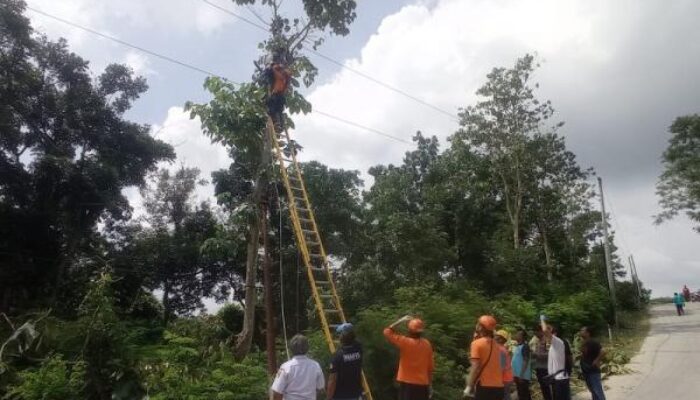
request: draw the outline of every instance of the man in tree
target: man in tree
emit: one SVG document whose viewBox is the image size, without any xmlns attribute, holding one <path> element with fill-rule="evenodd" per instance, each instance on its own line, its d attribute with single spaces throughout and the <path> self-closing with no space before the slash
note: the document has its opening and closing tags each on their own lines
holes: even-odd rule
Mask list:
<svg viewBox="0 0 700 400">
<path fill-rule="evenodd" d="M 266 103 L 268 109 L 268 113 L 272 119 L 275 127 L 275 131 L 279 133 L 284 129 L 283 115 L 285 106 L 285 95 L 291 79 L 291 74 L 286 64 L 278 52 L 273 58 L 272 62 L 268 64 L 264 72 L 264 76 L 269 86 L 268 91 L 268 97 Z"/>
<path fill-rule="evenodd" d="M 345 323 L 338 326 L 336 330 L 340 337 L 341 346 L 336 352 L 331 361 L 326 394 L 328 400 L 358 400 L 362 394 L 362 346 L 356 341 L 353 325 L 349 323 Z"/>
<path fill-rule="evenodd" d="M 271 388 L 274 400 L 313 400 L 317 398 L 318 393 L 322 391 L 324 387 L 324 378 L 322 370 L 318 362 L 307 357 L 309 346 L 308 340 L 305 336 L 298 334 L 293 337 L 290 342 L 290 349 L 293 355 L 292 359 L 284 363 L 279 369 L 274 380 Z"/>
<path fill-rule="evenodd" d="M 605 396 L 602 385 L 600 365 L 605 353 L 600 343 L 592 338 L 592 333 L 589 327 L 585 326 L 580 329 L 579 335 L 582 340 L 581 349 L 581 355 L 580 366 L 586 385 L 592 396 L 592 400 L 605 400 Z"/>
<path fill-rule="evenodd" d="M 479 318 L 476 326 L 474 335 L 475 337 L 470 346 L 470 363 L 471 365 L 464 392 L 464 396 L 473 396 L 475 400 L 502 400 L 504 396 L 503 369 L 501 365 L 501 354 L 499 350 L 499 346 L 494 339 L 494 333 L 497 323 L 496 319 L 492 316 L 488 315 L 484 315 Z"/>
<path fill-rule="evenodd" d="M 397 347 L 400 352 L 399 366 L 396 379 L 399 384 L 399 400 L 428 400 L 433 392 L 431 387 L 434 368 L 434 357 L 431 343 L 426 339 L 421 337 L 426 326 L 421 319 L 406 315 L 385 328 L 383 333 L 388 342 Z M 400 335 L 395 330 L 396 326 L 408 321 L 408 336 Z"/>
</svg>

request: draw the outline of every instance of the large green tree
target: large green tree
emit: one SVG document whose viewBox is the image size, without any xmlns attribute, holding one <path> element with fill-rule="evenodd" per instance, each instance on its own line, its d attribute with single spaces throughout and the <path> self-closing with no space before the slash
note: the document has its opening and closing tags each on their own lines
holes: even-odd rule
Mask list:
<svg viewBox="0 0 700 400">
<path fill-rule="evenodd" d="M 700 233 L 700 115 L 694 114 L 677 118 L 669 128 L 671 135 L 668 146 L 663 155 L 664 170 L 657 185 L 657 191 L 663 211 L 657 215 L 656 222 L 660 223 L 676 216 L 680 213 L 684 213 L 692 220 L 698 224 L 695 229 Z"/>
<path fill-rule="evenodd" d="M 252 82 L 236 85 L 219 78 L 208 78 L 204 86 L 214 97 L 208 104 L 187 104 L 187 109 L 191 111 L 193 117 L 199 117 L 205 134 L 214 141 L 227 145 L 234 165 L 231 169 L 240 174 L 240 179 L 249 182 L 250 190 L 244 207 L 239 208 L 230 216 L 239 221 L 241 217 L 237 214 L 243 213 L 247 222 L 247 235 L 245 285 L 245 313 L 244 325 L 236 343 L 235 350 L 237 357 L 245 356 L 250 350 L 255 322 L 255 286 L 258 261 L 260 227 L 263 218 L 269 217 L 260 211 L 265 209 L 263 205 L 268 203 L 269 183 L 273 178 L 271 146 L 265 130 L 267 115 L 265 104 L 267 84 L 261 77 L 261 68 L 272 56 L 281 58 L 287 65 L 293 75 L 292 84 L 286 95 L 288 109 L 291 113 L 310 112 L 311 106 L 298 91 L 300 79 L 307 88 L 314 82 L 317 70 L 303 51 L 310 46 L 315 48 L 323 42 L 318 35 L 328 32 L 337 35 L 346 35 L 355 16 L 355 1 L 302 0 L 303 13 L 292 20 L 281 12 L 281 0 L 233 0 L 236 4 L 249 6 L 259 4 L 269 10 L 270 17 L 266 24 L 270 36 L 258 45 L 265 52 L 254 63 L 258 69 Z M 292 120 L 285 116 L 288 125 L 293 126 Z"/>
<path fill-rule="evenodd" d="M 453 137 L 453 141 L 464 141 L 470 144 L 474 151 L 485 156 L 491 168 L 493 179 L 497 183 L 504 201 L 511 227 L 513 248 L 518 249 L 522 243 L 522 225 L 524 205 L 532 178 L 530 174 L 535 169 L 536 161 L 527 148 L 529 142 L 535 134 L 555 130 L 561 125 L 546 126 L 547 121 L 552 117 L 554 111 L 549 101 L 539 101 L 534 94 L 534 89 L 538 85 L 532 83 L 532 75 L 537 65 L 532 55 L 527 55 L 517 60 L 513 68 L 495 67 L 487 76 L 487 83 L 477 90 L 477 94 L 482 98 L 476 105 L 464 108 L 460 114 L 461 130 Z"/>
<path fill-rule="evenodd" d="M 82 255 L 91 256 L 97 236 L 97 224 L 101 217 L 127 218 L 131 208 L 122 193 L 124 187 L 144 184 L 144 175 L 160 161 L 172 159 L 175 154 L 170 146 L 148 135 L 149 127 L 125 120 L 124 113 L 147 88 L 144 78 L 135 77 L 127 66 L 110 65 L 94 79 L 86 61 L 69 51 L 66 41 L 52 42 L 32 31 L 28 19 L 22 15 L 26 4 L 20 0 L 6 0 L 0 10 L 0 162 L 0 309 L 50 304 L 62 296 L 72 297 L 79 292 L 76 282 L 68 283 L 72 276 L 81 272 L 75 261 Z M 66 297 L 54 304 L 64 304 L 70 309 L 72 304 Z"/>
</svg>

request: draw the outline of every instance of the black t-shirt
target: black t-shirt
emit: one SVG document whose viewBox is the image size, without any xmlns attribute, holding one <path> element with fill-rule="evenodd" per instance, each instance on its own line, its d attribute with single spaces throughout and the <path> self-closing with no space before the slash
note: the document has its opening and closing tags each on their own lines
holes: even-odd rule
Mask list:
<svg viewBox="0 0 700 400">
<path fill-rule="evenodd" d="M 361 375 L 362 365 L 362 348 L 359 343 L 355 342 L 353 344 L 340 347 L 331 359 L 330 372 L 337 374 L 336 387 L 334 397 L 339 399 L 359 397 L 362 393 Z"/>
<path fill-rule="evenodd" d="M 593 363 L 600 354 L 602 349 L 601 343 L 591 339 L 582 344 L 581 351 L 581 368 L 584 373 L 593 372 L 600 372 L 599 368 L 593 366 Z"/>
</svg>

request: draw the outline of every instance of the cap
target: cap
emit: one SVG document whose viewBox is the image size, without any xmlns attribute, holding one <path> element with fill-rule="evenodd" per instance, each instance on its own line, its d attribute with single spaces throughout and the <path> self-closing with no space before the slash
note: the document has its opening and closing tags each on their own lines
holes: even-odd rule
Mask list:
<svg viewBox="0 0 700 400">
<path fill-rule="evenodd" d="M 497 336 L 499 336 L 503 338 L 507 341 L 511 340 L 510 339 L 510 335 L 508 331 L 504 330 L 499 330 L 495 332 L 496 337 Z"/>
<path fill-rule="evenodd" d="M 336 334 L 342 334 L 353 330 L 353 324 L 349 323 L 342 323 L 336 327 Z"/>
<path fill-rule="evenodd" d="M 424 323 L 421 319 L 415 318 L 411 319 L 408 323 L 408 328 L 409 332 L 414 333 L 421 333 L 423 332 L 425 328 L 425 324 Z"/>
<path fill-rule="evenodd" d="M 488 315 L 484 315 L 480 317 L 479 316 L 478 322 L 483 328 L 490 331 L 494 331 L 496 327 L 497 323 L 496 319 L 492 316 Z"/>
</svg>

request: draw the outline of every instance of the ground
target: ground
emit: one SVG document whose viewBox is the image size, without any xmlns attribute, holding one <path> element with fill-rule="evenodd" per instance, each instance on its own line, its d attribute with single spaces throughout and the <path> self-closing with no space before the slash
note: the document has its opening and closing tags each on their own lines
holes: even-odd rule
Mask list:
<svg viewBox="0 0 700 400">
<path fill-rule="evenodd" d="M 697 347 L 700 330 L 700 304 L 690 302 L 686 308 L 687 314 L 679 318 L 676 314 L 675 308 L 672 304 L 656 305 L 651 310 L 651 329 L 639 352 L 632 360 L 629 366 L 634 372 L 627 375 L 614 376 L 605 382 L 607 400 L 654 400 L 692 398 L 692 394 L 700 393 L 700 380 L 688 376 L 691 371 L 695 371 L 700 362 L 700 352 Z M 577 395 L 576 400 L 590 399 L 590 395 L 584 393 Z"/>
</svg>

